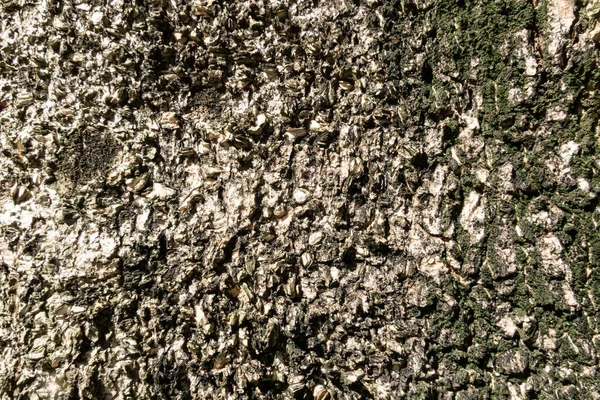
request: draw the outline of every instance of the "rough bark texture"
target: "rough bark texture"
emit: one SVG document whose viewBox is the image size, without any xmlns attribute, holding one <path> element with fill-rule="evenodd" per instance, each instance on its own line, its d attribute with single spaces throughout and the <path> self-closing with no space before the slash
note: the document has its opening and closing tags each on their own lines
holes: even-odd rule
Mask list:
<svg viewBox="0 0 600 400">
<path fill-rule="evenodd" d="M 599 172 L 600 72 L 598 68 L 600 2 L 581 0 L 389 0 L 100 1 L 92 0 L 4 0 L 0 14 L 0 399 L 243 399 L 247 398 L 356 399 L 600 398 L 598 307 L 600 301 Z"/>
</svg>

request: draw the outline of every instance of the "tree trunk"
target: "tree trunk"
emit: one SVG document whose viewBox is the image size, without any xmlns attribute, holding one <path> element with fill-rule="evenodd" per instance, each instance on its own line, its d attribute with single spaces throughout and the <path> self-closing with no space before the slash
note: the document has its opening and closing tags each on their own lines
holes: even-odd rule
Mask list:
<svg viewBox="0 0 600 400">
<path fill-rule="evenodd" d="M 598 307 L 600 302 L 599 171 L 600 131 L 599 0 L 247 0 L 141 1 L 7 0 L 0 5 L 0 351 L 0 399 L 373 399 L 600 398 Z"/>
</svg>

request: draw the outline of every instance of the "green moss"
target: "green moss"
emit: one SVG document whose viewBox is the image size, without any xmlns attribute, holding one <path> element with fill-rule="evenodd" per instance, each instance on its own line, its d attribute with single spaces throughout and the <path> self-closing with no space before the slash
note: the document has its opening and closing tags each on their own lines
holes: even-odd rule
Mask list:
<svg viewBox="0 0 600 400">
<path fill-rule="evenodd" d="M 435 45 L 426 49 L 426 82 L 406 95 L 419 92 L 424 97 L 415 99 L 414 109 L 421 123 L 425 117 L 448 126 L 447 147 L 455 144 L 457 135 L 464 127 L 464 121 L 455 115 L 476 109 L 481 129 L 473 134 L 485 140 L 485 154 L 459 154 L 462 166 L 454 169 L 465 192 L 474 189 L 483 192 L 489 201 L 487 229 L 491 239 L 502 229 L 511 229 L 518 222 L 523 237 L 513 235 L 519 268 L 514 278 L 514 291 L 504 300 L 527 315 L 534 315 L 545 333 L 551 328 L 560 332 L 570 326 L 587 324 L 585 314 L 592 315 L 596 313 L 587 297 L 588 290 L 600 299 L 600 275 L 594 268 L 600 259 L 600 239 L 592 221 L 593 211 L 599 203 L 593 194 L 600 192 L 600 180 L 595 159 L 600 152 L 598 120 L 600 116 L 600 71 L 597 67 L 598 51 L 572 52 L 564 70 L 555 69 L 556 63 L 544 48 L 533 48 L 537 45 L 547 46 L 548 16 L 548 1 L 540 1 L 535 8 L 532 2 L 516 1 L 484 1 L 464 2 L 452 0 L 436 3 L 427 11 L 407 8 L 404 18 L 411 23 L 414 32 L 423 32 L 423 40 L 435 37 Z M 571 286 L 584 309 L 572 310 L 563 305 L 562 281 L 550 279 L 543 271 L 535 243 L 549 231 L 549 227 L 528 222 L 533 213 L 550 209 L 558 205 L 567 215 L 555 222 L 553 230 L 565 248 L 562 258 L 571 268 L 573 279 Z M 460 313 L 445 315 L 436 309 L 432 330 L 437 332 L 450 327 L 458 332 L 469 328 L 472 341 L 494 348 L 487 338 L 477 338 L 478 330 L 470 326 L 476 321 L 484 321 L 487 332 L 495 332 L 487 302 L 485 294 L 454 287 L 444 289 L 460 300 Z M 461 261 L 476 266 L 475 279 L 491 293 L 490 305 L 499 300 L 494 290 L 503 277 L 480 266 L 486 258 L 492 269 L 500 270 L 503 264 L 495 257 L 492 240 L 475 245 L 470 243 L 469 235 L 458 225 L 455 236 L 458 246 L 453 255 Z M 572 179 L 556 178 L 556 173 L 548 168 L 548 161 L 556 157 L 561 145 L 573 140 L 581 147 L 570 163 Z M 512 200 L 503 200 L 498 189 L 501 183 L 494 169 L 507 162 L 513 163 L 515 188 Z M 537 76 L 526 76 L 524 61 L 519 54 L 521 46 L 514 34 L 527 30 L 526 40 L 539 62 Z M 474 163 L 490 163 L 489 185 L 484 187 L 472 173 Z M 535 94 L 519 104 L 510 103 L 509 95 L 512 88 L 524 90 L 531 87 Z M 556 106 L 567 114 L 563 121 L 547 121 L 547 112 Z M 590 193 L 577 189 L 576 178 L 585 178 L 590 184 Z M 467 353 L 465 361 L 476 365 L 483 359 Z M 589 334 L 582 328 L 573 330 L 572 338 Z M 477 94 L 484 101 L 479 109 L 472 104 Z M 452 360 L 457 363 L 466 362 L 454 351 Z M 547 362 L 540 353 L 539 366 Z M 463 91 L 456 91 L 455 85 L 462 85 Z M 456 213 L 444 218 L 457 219 Z M 452 158 L 448 150 L 444 158 Z M 500 398 L 502 388 L 495 392 Z M 463 204 L 459 193 L 457 202 Z"/>
<path fill-rule="evenodd" d="M 526 277 L 522 274 L 518 274 L 515 279 L 515 290 L 511 297 L 511 301 L 517 308 L 522 310 L 526 313 L 532 313 L 534 306 L 531 301 L 530 292 L 527 283 Z"/>
<path fill-rule="evenodd" d="M 505 383 L 501 382 L 497 382 L 494 386 L 492 390 L 492 398 L 505 399 L 507 399 L 511 397 L 510 392 L 507 385 Z"/>
<path fill-rule="evenodd" d="M 548 287 L 546 278 L 536 269 L 532 269 L 528 271 L 527 284 L 529 288 L 529 295 L 533 306 L 549 306 L 554 304 L 554 298 L 553 294 Z"/>
</svg>

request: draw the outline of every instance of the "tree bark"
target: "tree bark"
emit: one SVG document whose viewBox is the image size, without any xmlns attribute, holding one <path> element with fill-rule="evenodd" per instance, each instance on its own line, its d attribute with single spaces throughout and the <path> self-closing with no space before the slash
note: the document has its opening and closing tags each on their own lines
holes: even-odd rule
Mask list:
<svg viewBox="0 0 600 400">
<path fill-rule="evenodd" d="M 599 302 L 600 80 L 598 61 L 600 3 L 596 0 L 334 0 L 144 1 L 7 0 L 0 7 L 0 321 L 0 399 L 365 399 L 600 398 L 598 307 Z"/>
</svg>

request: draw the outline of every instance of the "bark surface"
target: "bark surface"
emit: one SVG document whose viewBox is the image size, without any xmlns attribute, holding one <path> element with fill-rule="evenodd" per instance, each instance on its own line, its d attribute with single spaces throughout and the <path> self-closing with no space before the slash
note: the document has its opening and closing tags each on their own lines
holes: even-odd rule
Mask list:
<svg viewBox="0 0 600 400">
<path fill-rule="evenodd" d="M 598 304 L 600 300 L 600 205 L 600 72 L 599 68 L 600 2 L 595 0 L 299 0 L 187 1 L 5 0 L 0 9 L 0 399 L 487 399 L 600 399 Z"/>
</svg>

